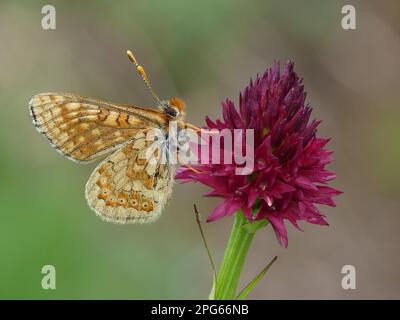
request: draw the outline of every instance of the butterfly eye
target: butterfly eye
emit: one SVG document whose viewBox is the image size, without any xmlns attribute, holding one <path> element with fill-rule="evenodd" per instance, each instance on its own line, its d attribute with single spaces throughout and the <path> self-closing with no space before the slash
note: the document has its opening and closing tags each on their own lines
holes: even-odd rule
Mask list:
<svg viewBox="0 0 400 320">
<path fill-rule="evenodd" d="M 174 108 L 168 105 L 167 104 L 164 108 L 164 111 L 167 116 L 171 118 L 176 118 L 179 114 L 179 112 Z"/>
</svg>

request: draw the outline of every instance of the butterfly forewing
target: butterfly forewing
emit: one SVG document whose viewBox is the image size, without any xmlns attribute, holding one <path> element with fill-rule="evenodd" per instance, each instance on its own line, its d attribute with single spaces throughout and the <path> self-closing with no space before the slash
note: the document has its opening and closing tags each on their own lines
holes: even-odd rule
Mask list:
<svg viewBox="0 0 400 320">
<path fill-rule="evenodd" d="M 39 132 L 45 135 L 54 147 L 67 157 L 75 161 L 84 162 L 95 159 L 114 150 L 131 139 L 140 131 L 150 128 L 163 128 L 168 124 L 165 115 L 157 110 L 132 106 L 116 104 L 96 99 L 69 94 L 45 93 L 34 96 L 29 103 L 30 111 L 35 125 Z"/>
</svg>

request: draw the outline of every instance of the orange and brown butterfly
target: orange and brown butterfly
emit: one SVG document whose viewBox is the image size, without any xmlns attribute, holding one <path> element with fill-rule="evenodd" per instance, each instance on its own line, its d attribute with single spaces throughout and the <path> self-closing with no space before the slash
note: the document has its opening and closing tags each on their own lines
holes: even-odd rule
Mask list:
<svg viewBox="0 0 400 320">
<path fill-rule="evenodd" d="M 98 165 L 87 182 L 85 191 L 88 204 L 102 219 L 117 223 L 145 223 L 157 220 L 171 195 L 176 165 L 160 162 L 159 150 L 153 151 L 157 161 L 149 161 L 147 152 L 152 142 L 146 133 L 155 128 L 167 133 L 170 121 L 177 121 L 178 128 L 189 128 L 197 131 L 202 130 L 195 126 L 184 122 L 185 112 L 185 103 L 180 98 L 174 97 L 167 101 L 161 101 L 154 92 L 144 69 L 140 66 L 132 53 L 128 50 L 127 55 L 135 65 L 146 85 L 158 103 L 158 109 L 118 104 L 72 94 L 56 93 L 44 93 L 33 96 L 29 103 L 30 112 L 35 126 L 61 154 L 74 161 L 85 163 L 105 155 L 110 155 Z"/>
</svg>

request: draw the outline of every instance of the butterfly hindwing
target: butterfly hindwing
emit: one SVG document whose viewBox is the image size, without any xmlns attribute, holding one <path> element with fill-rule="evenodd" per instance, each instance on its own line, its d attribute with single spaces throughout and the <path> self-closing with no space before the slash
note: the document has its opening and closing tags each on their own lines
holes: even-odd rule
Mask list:
<svg viewBox="0 0 400 320">
<path fill-rule="evenodd" d="M 149 159 L 149 150 L 152 142 L 147 141 L 144 133 L 140 132 L 134 137 L 133 141 L 116 151 L 101 163 L 94 171 L 90 177 L 86 186 L 86 197 L 89 205 L 103 220 L 119 223 L 144 223 L 151 222 L 157 219 L 168 200 L 171 194 L 174 174 L 174 167 L 161 162 L 162 155 L 160 155 L 161 149 L 155 149 Z"/>
</svg>

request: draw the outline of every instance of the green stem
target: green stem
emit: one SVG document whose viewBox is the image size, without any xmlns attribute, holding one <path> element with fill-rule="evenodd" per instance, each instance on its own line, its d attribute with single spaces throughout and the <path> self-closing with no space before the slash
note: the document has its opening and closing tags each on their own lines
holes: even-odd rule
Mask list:
<svg viewBox="0 0 400 320">
<path fill-rule="evenodd" d="M 217 278 L 217 284 L 215 292 L 214 299 L 219 300 L 234 299 L 236 296 L 236 292 L 240 277 L 247 254 L 253 238 L 256 231 L 267 224 L 267 221 L 254 222 L 250 225 L 247 219 L 242 212 L 235 213 L 235 220 L 220 269 Z"/>
</svg>

